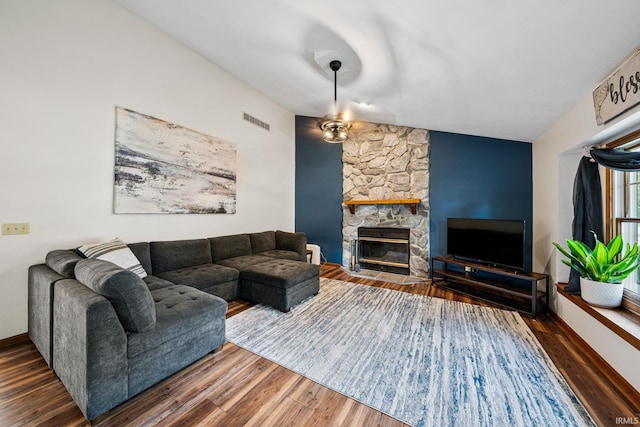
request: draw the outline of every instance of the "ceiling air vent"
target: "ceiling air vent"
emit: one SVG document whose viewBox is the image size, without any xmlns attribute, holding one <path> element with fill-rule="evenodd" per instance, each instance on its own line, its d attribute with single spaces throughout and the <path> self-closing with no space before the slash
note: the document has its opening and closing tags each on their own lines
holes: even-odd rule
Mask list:
<svg viewBox="0 0 640 427">
<path fill-rule="evenodd" d="M 243 117 L 245 121 L 247 121 L 264 129 L 268 131 L 270 130 L 270 126 L 269 124 L 254 117 L 250 115 L 245 112 L 246 113 L 243 113 L 244 117 Z"/>
</svg>

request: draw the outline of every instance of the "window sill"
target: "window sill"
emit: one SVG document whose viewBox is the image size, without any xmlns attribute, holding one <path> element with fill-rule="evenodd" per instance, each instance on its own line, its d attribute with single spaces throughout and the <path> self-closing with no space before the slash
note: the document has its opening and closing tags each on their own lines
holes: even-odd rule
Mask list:
<svg viewBox="0 0 640 427">
<path fill-rule="evenodd" d="M 556 286 L 559 294 L 563 296 L 604 325 L 609 329 L 638 350 L 640 350 L 640 316 L 624 308 L 606 309 L 591 306 L 587 303 L 579 296 L 565 293 L 564 288 L 567 283 L 558 283 Z"/>
</svg>

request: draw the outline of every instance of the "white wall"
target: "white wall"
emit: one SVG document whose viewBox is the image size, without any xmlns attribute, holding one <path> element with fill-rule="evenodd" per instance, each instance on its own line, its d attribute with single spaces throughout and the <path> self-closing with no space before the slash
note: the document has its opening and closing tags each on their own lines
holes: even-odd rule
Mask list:
<svg viewBox="0 0 640 427">
<path fill-rule="evenodd" d="M 640 108 L 637 107 L 603 126 L 596 126 L 592 97 L 588 93 L 577 105 L 533 143 L 533 152 L 534 222 L 533 267 L 535 271 L 546 271 L 552 275 L 552 283 L 568 281 L 569 268 L 564 265 L 551 243 L 562 242 L 571 236 L 571 225 L 573 217 L 572 192 L 574 179 L 581 156 L 581 147 L 609 141 L 633 129 L 640 128 Z M 557 294 L 553 288 L 552 305 L 555 312 L 614 368 L 630 382 L 636 389 L 640 391 L 640 371 L 637 367 L 637 360 L 640 360 L 640 352 L 594 319 L 565 298 Z"/>
<path fill-rule="evenodd" d="M 0 236 L 0 339 L 27 332 L 27 270 L 29 265 L 42 262 L 47 251 L 115 237 L 130 241 L 194 238 L 273 229 L 294 230 L 294 115 L 109 0 L 41 0 L 2 0 L 0 6 L 0 222 L 29 222 L 32 234 L 24 236 Z M 233 215 L 112 215 L 115 105 L 122 106 L 237 143 L 237 213 Z M 271 124 L 270 133 L 241 119 L 243 110 Z"/>
</svg>

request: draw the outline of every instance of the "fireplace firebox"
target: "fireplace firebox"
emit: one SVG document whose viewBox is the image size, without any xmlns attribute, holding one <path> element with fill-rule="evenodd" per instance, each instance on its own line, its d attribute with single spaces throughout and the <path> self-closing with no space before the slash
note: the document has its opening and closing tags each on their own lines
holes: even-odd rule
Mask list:
<svg viewBox="0 0 640 427">
<path fill-rule="evenodd" d="M 388 272 L 399 274 L 410 275 L 410 267 L 409 263 L 410 255 L 410 229 L 404 228 L 374 227 L 358 227 L 358 247 L 356 259 L 359 266 L 366 269 Z"/>
</svg>

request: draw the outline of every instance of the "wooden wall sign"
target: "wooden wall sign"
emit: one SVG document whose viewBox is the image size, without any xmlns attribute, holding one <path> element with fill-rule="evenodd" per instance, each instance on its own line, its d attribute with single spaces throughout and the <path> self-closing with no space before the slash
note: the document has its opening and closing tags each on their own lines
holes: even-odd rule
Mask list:
<svg viewBox="0 0 640 427">
<path fill-rule="evenodd" d="M 629 58 L 622 63 L 614 73 L 601 84 L 598 88 L 593 91 L 593 98 L 597 124 L 601 125 L 605 123 L 636 105 L 640 102 L 640 49 L 637 49 Z"/>
</svg>

